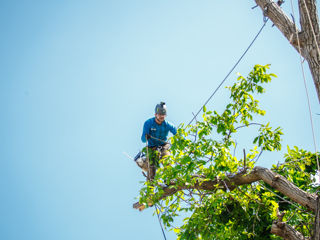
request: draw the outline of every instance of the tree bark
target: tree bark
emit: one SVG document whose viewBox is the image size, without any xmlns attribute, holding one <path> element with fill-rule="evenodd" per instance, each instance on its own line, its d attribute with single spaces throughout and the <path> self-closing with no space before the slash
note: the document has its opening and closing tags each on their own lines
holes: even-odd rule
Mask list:
<svg viewBox="0 0 320 240">
<path fill-rule="evenodd" d="M 320 38 L 319 32 L 320 32 L 319 26 L 319 22 L 317 13 L 316 0 L 299 0 L 299 9 L 301 30 L 299 30 L 295 23 L 291 20 L 278 4 L 271 0 L 254 0 L 257 4 L 262 10 L 265 16 L 269 18 L 287 39 L 292 46 L 300 53 L 301 52 L 302 57 L 305 58 L 308 63 L 314 83 L 318 97 L 320 103 L 320 52 L 319 48 Z"/>
<path fill-rule="evenodd" d="M 281 222 L 275 221 L 272 225 L 271 229 L 271 233 L 281 237 L 286 240 L 306 240 L 309 238 L 305 238 L 301 233 L 297 231 L 292 227 L 283 222 Z"/>
<path fill-rule="evenodd" d="M 320 195 L 318 195 L 317 198 L 317 206 L 315 218 L 314 231 L 313 239 L 316 240 L 320 240 Z"/>
</svg>

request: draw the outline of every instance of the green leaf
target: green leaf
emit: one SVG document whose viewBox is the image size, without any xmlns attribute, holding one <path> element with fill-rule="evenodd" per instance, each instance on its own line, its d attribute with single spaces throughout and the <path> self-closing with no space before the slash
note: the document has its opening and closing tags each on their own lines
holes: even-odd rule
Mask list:
<svg viewBox="0 0 320 240">
<path fill-rule="evenodd" d="M 203 111 L 205 114 L 207 110 L 205 104 L 203 107 Z"/>
</svg>

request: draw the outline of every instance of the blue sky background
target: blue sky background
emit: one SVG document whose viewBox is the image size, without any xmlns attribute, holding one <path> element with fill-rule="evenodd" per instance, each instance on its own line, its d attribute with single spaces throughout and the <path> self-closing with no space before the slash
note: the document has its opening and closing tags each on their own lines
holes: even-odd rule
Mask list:
<svg viewBox="0 0 320 240">
<path fill-rule="evenodd" d="M 151 208 L 141 213 L 131 208 L 143 180 L 140 170 L 123 152 L 133 156 L 144 146 L 140 140 L 143 122 L 153 115 L 154 105 L 164 100 L 168 107 L 168 120 L 177 125 L 188 122 L 210 95 L 240 56 L 263 24 L 261 9 L 253 9 L 254 1 L 165 0 L 159 1 L 135 0 L 103 1 L 95 0 L 17 1 L 13 0 L 0 2 L 0 26 L 1 30 L 0 47 L 0 91 L 1 122 L 0 127 L 0 240 L 45 240 L 159 239 L 163 239 L 159 224 Z M 273 126 L 283 126 L 283 152 L 262 155 L 257 165 L 269 167 L 281 160 L 287 145 L 299 147 L 314 151 L 307 103 L 298 55 L 279 31 L 268 23 L 262 34 L 224 86 L 231 85 L 236 78 L 236 71 L 246 75 L 255 64 L 272 64 L 271 71 L 279 75 L 267 88 L 267 92 L 260 100 L 261 104 L 267 111 L 265 121 L 270 121 Z M 309 70 L 305 63 L 308 88 L 312 107 L 316 136 L 319 141 L 320 112 L 320 108 Z M 221 109 L 227 100 L 227 90 L 222 88 L 206 108 Z M 174 239 L 174 233 L 168 232 L 167 239 Z M 283 7 L 289 12 L 289 2 Z"/>
</svg>

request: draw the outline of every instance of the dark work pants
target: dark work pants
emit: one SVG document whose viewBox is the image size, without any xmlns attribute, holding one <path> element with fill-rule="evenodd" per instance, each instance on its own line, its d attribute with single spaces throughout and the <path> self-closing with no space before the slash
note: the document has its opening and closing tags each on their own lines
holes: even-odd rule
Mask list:
<svg viewBox="0 0 320 240">
<path fill-rule="evenodd" d="M 149 180 L 153 180 L 155 176 L 156 171 L 159 166 L 159 160 L 165 157 L 170 155 L 170 150 L 169 152 L 170 144 L 167 143 L 159 147 L 148 147 L 149 157 L 148 156 L 149 165 L 148 178 Z"/>
</svg>

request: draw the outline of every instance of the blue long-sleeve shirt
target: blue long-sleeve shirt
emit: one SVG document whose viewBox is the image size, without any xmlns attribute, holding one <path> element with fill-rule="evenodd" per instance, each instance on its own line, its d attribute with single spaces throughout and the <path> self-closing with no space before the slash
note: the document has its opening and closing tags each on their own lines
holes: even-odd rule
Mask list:
<svg viewBox="0 0 320 240">
<path fill-rule="evenodd" d="M 144 123 L 142 136 L 141 137 L 142 142 L 146 142 L 146 134 L 148 134 L 152 137 L 148 139 L 148 146 L 152 147 L 156 146 L 160 146 L 164 144 L 167 140 L 167 138 L 170 131 L 174 136 L 177 132 L 177 130 L 175 126 L 171 123 L 167 121 L 163 121 L 161 125 L 157 124 L 155 120 L 155 117 L 149 119 Z M 161 140 L 156 140 L 159 139 Z"/>
</svg>

